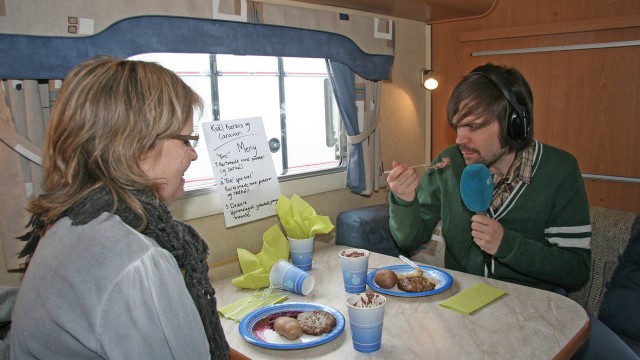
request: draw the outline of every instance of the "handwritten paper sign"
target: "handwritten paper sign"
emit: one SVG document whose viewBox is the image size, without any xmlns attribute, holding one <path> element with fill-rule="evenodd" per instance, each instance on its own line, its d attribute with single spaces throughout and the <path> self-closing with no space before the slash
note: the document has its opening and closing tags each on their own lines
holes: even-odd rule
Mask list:
<svg viewBox="0 0 640 360">
<path fill-rule="evenodd" d="M 218 181 L 223 207 L 225 222 L 228 227 L 270 216 L 275 215 L 275 205 L 280 195 L 279 184 L 268 145 L 263 123 L 260 117 L 242 119 L 207 122 L 201 123 L 213 171 Z"/>
</svg>

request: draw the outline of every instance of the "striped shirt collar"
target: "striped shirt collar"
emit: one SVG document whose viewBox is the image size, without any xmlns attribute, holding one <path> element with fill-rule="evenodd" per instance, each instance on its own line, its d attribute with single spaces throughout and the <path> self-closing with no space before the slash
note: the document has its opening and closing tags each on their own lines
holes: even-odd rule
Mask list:
<svg viewBox="0 0 640 360">
<path fill-rule="evenodd" d="M 494 179 L 494 189 L 491 207 L 495 213 L 497 212 L 507 200 L 517 184 L 521 182 L 528 184 L 531 182 L 533 171 L 535 148 L 535 141 L 531 145 L 520 152 L 516 154 L 515 158 L 506 176 L 501 179 Z"/>
</svg>

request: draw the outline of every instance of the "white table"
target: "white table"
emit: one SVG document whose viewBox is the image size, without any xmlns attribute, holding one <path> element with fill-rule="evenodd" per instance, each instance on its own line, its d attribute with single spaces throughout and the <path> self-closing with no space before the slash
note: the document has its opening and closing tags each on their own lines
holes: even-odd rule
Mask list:
<svg viewBox="0 0 640 360">
<path fill-rule="evenodd" d="M 584 343 L 589 333 L 589 321 L 585 310 L 572 300 L 554 293 L 450 270 L 445 270 L 454 278 L 452 287 L 437 295 L 409 298 L 386 295 L 387 300 L 381 349 L 368 355 L 353 350 L 345 300 L 349 294 L 344 291 L 341 269 L 338 258 L 338 252 L 347 247 L 341 246 L 326 246 L 315 250 L 311 273 L 316 279 L 315 287 L 311 294 L 304 296 L 291 293 L 287 302 L 309 302 L 332 306 L 345 316 L 346 325 L 342 334 L 332 341 L 315 347 L 295 350 L 275 350 L 258 347 L 247 342 L 239 335 L 238 322 L 221 318 L 223 327 L 230 346 L 252 359 L 281 358 L 304 359 L 342 359 L 363 358 L 386 359 L 539 359 L 569 358 Z M 486 283 L 504 290 L 509 293 L 470 316 L 466 316 L 439 306 L 440 302 L 478 283 Z M 253 293 L 253 290 L 234 288 L 230 278 L 213 282 L 219 308 Z M 371 252 L 369 268 L 403 264 L 400 259 Z"/>
</svg>

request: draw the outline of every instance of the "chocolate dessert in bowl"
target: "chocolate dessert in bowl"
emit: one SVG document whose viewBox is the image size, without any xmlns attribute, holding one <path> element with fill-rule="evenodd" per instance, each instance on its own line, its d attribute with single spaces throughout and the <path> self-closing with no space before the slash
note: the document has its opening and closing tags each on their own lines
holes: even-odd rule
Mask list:
<svg viewBox="0 0 640 360">
<path fill-rule="evenodd" d="M 358 293 L 366 291 L 366 279 L 368 267 L 369 251 L 364 249 L 346 249 L 339 252 L 339 257 L 342 268 L 345 291 L 351 293 Z"/>
</svg>

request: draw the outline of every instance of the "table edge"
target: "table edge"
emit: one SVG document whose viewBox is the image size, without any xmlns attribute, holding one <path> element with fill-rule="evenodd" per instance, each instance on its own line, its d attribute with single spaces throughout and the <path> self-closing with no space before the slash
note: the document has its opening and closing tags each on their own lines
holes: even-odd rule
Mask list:
<svg viewBox="0 0 640 360">
<path fill-rule="evenodd" d="M 590 334 L 590 330 L 591 326 L 589 318 L 587 316 L 587 320 L 583 326 L 573 338 L 568 341 L 568 342 L 560 351 L 554 358 L 554 360 L 567 359 L 571 359 L 571 358 L 587 340 Z"/>
</svg>

